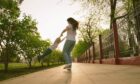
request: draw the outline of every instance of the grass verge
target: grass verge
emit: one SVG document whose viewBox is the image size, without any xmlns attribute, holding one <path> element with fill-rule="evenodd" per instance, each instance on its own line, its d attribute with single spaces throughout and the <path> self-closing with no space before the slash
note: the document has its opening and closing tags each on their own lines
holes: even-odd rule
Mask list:
<svg viewBox="0 0 140 84">
<path fill-rule="evenodd" d="M 5 73 L 3 69 L 4 68 L 3 64 L 0 63 L 0 81 L 5 80 L 11 78 L 17 77 L 23 75 L 31 73 L 42 70 L 48 68 L 46 69 L 56 67 L 61 65 L 63 64 L 52 64 L 49 66 L 47 68 L 45 64 L 42 68 L 41 64 L 38 63 L 32 66 L 32 68 L 28 68 L 27 64 L 19 63 L 11 63 L 9 64 L 9 68 L 8 72 Z"/>
</svg>

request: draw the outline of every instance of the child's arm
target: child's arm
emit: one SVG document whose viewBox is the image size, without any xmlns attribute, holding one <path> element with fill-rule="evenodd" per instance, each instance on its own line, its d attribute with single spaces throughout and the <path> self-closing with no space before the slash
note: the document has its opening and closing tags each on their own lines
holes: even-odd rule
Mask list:
<svg viewBox="0 0 140 84">
<path fill-rule="evenodd" d="M 53 42 L 55 43 L 58 43 L 60 41 L 60 37 L 56 38 L 57 39 Z"/>
</svg>

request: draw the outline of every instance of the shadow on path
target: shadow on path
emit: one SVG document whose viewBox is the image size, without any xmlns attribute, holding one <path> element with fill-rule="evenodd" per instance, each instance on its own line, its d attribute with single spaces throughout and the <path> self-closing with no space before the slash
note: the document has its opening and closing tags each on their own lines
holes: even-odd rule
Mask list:
<svg viewBox="0 0 140 84">
<path fill-rule="evenodd" d="M 63 71 L 65 76 L 64 75 L 65 78 L 64 83 L 67 84 L 71 84 L 72 76 L 72 71 Z"/>
</svg>

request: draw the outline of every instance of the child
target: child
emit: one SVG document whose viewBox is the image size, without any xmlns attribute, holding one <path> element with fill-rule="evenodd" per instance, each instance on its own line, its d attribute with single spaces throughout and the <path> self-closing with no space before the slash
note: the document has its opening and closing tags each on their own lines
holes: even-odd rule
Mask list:
<svg viewBox="0 0 140 84">
<path fill-rule="evenodd" d="M 46 57 L 44 56 L 49 56 L 47 55 L 52 54 L 50 53 L 58 47 L 58 45 L 65 39 L 64 37 L 61 41 L 61 36 L 57 38 L 56 39 L 52 45 L 44 51 L 42 55 L 37 56 L 33 57 L 32 61 L 33 60 L 34 63 L 37 59 L 40 63 L 41 60 L 44 60 L 42 59 Z"/>
</svg>

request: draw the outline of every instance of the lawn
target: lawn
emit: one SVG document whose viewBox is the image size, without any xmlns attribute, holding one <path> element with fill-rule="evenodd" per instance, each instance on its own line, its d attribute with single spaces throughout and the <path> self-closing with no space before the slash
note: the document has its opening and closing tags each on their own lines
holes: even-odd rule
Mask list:
<svg viewBox="0 0 140 84">
<path fill-rule="evenodd" d="M 57 67 L 55 66 L 63 65 L 61 64 L 58 65 L 58 64 L 53 65 L 55 64 L 48 66 L 50 67 L 45 67 L 47 66 L 41 67 L 41 65 L 39 63 L 34 65 L 33 66 L 33 67 L 29 69 L 27 65 L 28 64 L 18 63 L 10 63 L 9 66 L 9 71 L 5 73 L 3 70 L 4 67 L 3 64 L 0 63 L 0 81 L 15 77 L 20 76 L 26 74 L 27 74 L 41 70 L 48 68 Z"/>
</svg>

